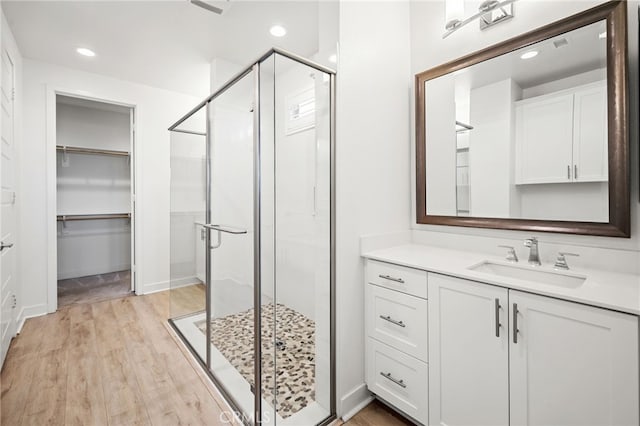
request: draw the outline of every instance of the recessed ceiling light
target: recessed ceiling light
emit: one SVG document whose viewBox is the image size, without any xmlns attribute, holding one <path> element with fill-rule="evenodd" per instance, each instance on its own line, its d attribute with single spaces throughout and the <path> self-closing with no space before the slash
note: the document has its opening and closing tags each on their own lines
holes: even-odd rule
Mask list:
<svg viewBox="0 0 640 426">
<path fill-rule="evenodd" d="M 93 57 L 96 56 L 95 52 L 87 48 L 77 48 L 76 51 L 78 54 L 89 57 Z"/>
<path fill-rule="evenodd" d="M 534 57 L 538 55 L 538 51 L 532 50 L 533 51 L 529 51 L 521 55 L 521 59 L 529 59 Z"/>
<path fill-rule="evenodd" d="M 277 37 L 281 37 L 285 36 L 287 32 L 285 28 L 283 26 L 277 25 L 275 25 L 270 28 L 270 32 L 272 36 Z"/>
<path fill-rule="evenodd" d="M 337 55 L 335 54 L 331 54 L 333 55 L 330 55 L 328 59 L 329 61 L 329 62 L 333 63 L 337 63 Z"/>
<path fill-rule="evenodd" d="M 607 35 L 607 32 L 605 31 L 599 34 L 599 39 L 605 39 Z"/>
</svg>

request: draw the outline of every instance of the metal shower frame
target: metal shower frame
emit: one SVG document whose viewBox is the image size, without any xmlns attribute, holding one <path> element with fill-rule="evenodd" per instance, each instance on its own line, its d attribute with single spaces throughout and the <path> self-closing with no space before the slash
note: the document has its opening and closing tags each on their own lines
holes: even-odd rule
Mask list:
<svg viewBox="0 0 640 426">
<path fill-rule="evenodd" d="M 330 316 L 330 415 L 317 425 L 322 426 L 329 424 L 336 418 L 336 309 L 335 305 L 336 293 L 335 289 L 336 273 L 336 196 L 335 192 L 336 182 L 336 125 L 336 71 L 297 55 L 278 48 L 272 48 L 246 68 L 237 74 L 216 91 L 169 127 L 169 131 L 207 136 L 206 157 L 211 159 L 211 145 L 208 138 L 211 130 L 210 103 L 225 92 L 250 73 L 254 71 L 253 149 L 254 157 L 253 165 L 254 253 L 254 384 L 254 409 L 253 418 L 255 426 L 262 424 L 262 365 L 261 361 L 262 349 L 261 322 L 261 280 L 261 152 L 260 115 L 261 111 L 260 72 L 262 63 L 274 55 L 279 55 L 329 75 L 330 137 Z M 202 361 L 196 352 L 170 318 L 171 325 L 198 360 L 223 396 L 237 413 L 242 412 L 233 396 L 229 394 L 211 371 L 211 347 L 210 343 L 211 329 L 211 250 L 207 249 L 205 254 L 206 320 L 206 362 Z M 176 128 L 204 107 L 206 108 L 206 134 Z M 208 225 L 212 222 L 211 201 L 212 174 L 211 164 L 207 159 L 206 166 L 206 207 L 205 220 Z M 211 229 L 206 227 L 206 248 L 211 246 Z M 248 424 L 248 419 L 242 417 L 243 422 Z"/>
</svg>

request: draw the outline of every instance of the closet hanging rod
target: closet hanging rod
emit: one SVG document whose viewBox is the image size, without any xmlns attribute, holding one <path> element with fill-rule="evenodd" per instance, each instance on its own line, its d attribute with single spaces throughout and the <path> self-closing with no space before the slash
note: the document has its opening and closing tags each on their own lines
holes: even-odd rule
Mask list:
<svg viewBox="0 0 640 426">
<path fill-rule="evenodd" d="M 117 219 L 131 219 L 131 213 L 119 213 L 117 214 L 96 214 L 74 215 L 57 215 L 57 221 L 61 221 L 64 222 L 68 221 L 89 220 Z"/>
<path fill-rule="evenodd" d="M 57 145 L 55 150 L 61 151 L 65 153 L 71 153 L 92 154 L 103 155 L 122 156 L 127 157 L 131 154 L 127 151 L 107 150 L 101 149 L 85 148 L 81 147 L 65 146 Z"/>
</svg>

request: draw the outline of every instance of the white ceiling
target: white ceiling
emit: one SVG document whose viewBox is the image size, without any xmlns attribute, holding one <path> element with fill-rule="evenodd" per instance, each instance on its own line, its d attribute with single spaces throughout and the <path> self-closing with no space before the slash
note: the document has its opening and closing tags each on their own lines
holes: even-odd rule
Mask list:
<svg viewBox="0 0 640 426">
<path fill-rule="evenodd" d="M 29 58 L 203 97 L 209 93 L 209 64 L 213 58 L 220 58 L 245 66 L 272 47 L 277 46 L 304 56 L 309 56 L 318 50 L 318 1 L 253 1 L 233 0 L 222 16 L 203 9 L 183 0 L 94 1 L 2 1 L 2 7 L 23 56 Z M 284 38 L 273 38 L 268 29 L 274 24 L 282 24 L 289 31 Z M 86 47 L 95 51 L 98 55 L 93 58 L 82 57 L 75 52 L 76 47 Z"/>
<path fill-rule="evenodd" d="M 600 21 L 563 34 L 479 63 L 468 68 L 454 73 L 457 92 L 468 94 L 469 90 L 509 78 L 513 79 L 523 89 L 532 87 L 589 71 L 606 68 L 606 39 L 599 39 L 599 34 L 606 30 L 605 21 Z M 522 54 L 535 49 L 539 54 L 533 58 L 525 60 L 521 59 Z M 568 43 L 556 49 L 554 43 L 564 39 Z"/>
</svg>

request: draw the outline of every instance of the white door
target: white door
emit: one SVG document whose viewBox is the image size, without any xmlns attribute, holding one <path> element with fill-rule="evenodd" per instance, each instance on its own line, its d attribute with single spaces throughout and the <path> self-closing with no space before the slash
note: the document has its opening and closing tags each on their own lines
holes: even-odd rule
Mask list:
<svg viewBox="0 0 640 426">
<path fill-rule="evenodd" d="M 552 425 L 575 426 L 637 426 L 639 421 L 638 332 L 638 317 L 583 305 L 515 291 L 509 291 L 510 317 L 518 321 L 512 321 L 510 336 L 510 394 L 511 426 L 543 426 Z"/>
<path fill-rule="evenodd" d="M 573 173 L 575 181 L 608 181 L 608 158 L 607 109 L 607 89 L 605 83 L 600 83 L 580 90 L 575 93 L 574 108 L 574 135 L 573 156 L 574 168 Z"/>
<path fill-rule="evenodd" d="M 524 101 L 516 107 L 517 169 L 518 176 L 517 183 L 547 183 L 568 182 L 572 181 L 573 102 L 573 93 L 564 95 L 547 97 L 541 100 Z"/>
<path fill-rule="evenodd" d="M 0 265 L 1 305 L 0 309 L 1 325 L 0 330 L 1 336 L 0 366 L 4 361 L 9 345 L 16 333 L 17 321 L 17 294 L 15 273 L 16 269 L 16 250 L 13 246 L 16 236 L 15 189 L 15 171 L 14 120 L 14 64 L 7 51 L 3 49 L 2 53 L 0 94 L 1 112 L 1 143 L 0 178 Z"/>
<path fill-rule="evenodd" d="M 430 273 L 428 280 L 429 334 L 429 425 L 468 425 L 505 426 L 509 424 L 508 331 L 508 291 L 502 288 Z"/>
</svg>

